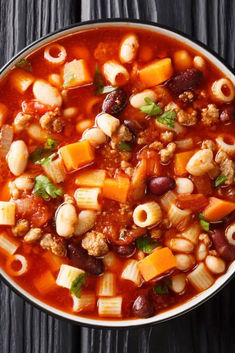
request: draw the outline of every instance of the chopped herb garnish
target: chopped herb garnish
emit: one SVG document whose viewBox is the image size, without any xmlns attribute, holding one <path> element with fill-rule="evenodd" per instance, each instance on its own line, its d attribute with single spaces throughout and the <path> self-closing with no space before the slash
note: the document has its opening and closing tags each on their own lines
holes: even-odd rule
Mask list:
<svg viewBox="0 0 235 353">
<path fill-rule="evenodd" d="M 223 174 L 221 174 L 221 175 L 217 177 L 215 181 L 214 186 L 216 188 L 223 184 L 227 179 L 227 178 L 228 177 Z"/>
<path fill-rule="evenodd" d="M 29 158 L 32 163 L 37 164 L 45 165 L 50 163 L 52 160 L 57 154 L 55 151 L 57 145 L 57 141 L 53 139 L 48 138 L 46 143 L 45 143 L 44 147 L 39 146 L 32 152 L 30 154 Z"/>
<path fill-rule="evenodd" d="M 167 279 L 163 282 L 157 283 L 153 288 L 154 293 L 157 295 L 168 294 L 169 292 L 169 286 L 171 286 L 172 282 L 170 278 Z"/>
<path fill-rule="evenodd" d="M 63 85 L 65 86 L 69 84 L 72 80 L 74 78 L 74 74 L 71 74 L 67 76 L 65 80 Z"/>
<path fill-rule="evenodd" d="M 200 213 L 199 216 L 200 224 L 203 230 L 208 231 L 206 232 L 211 232 L 210 229 L 210 223 L 207 221 L 205 219 L 202 213 Z"/>
<path fill-rule="evenodd" d="M 94 81 L 95 91 L 95 95 L 101 95 L 107 93 L 109 93 L 113 91 L 117 90 L 118 87 L 106 86 L 105 85 L 100 71 L 98 65 L 96 65 L 94 77 Z"/>
<path fill-rule="evenodd" d="M 145 97 L 147 98 L 144 99 L 147 104 L 147 105 L 142 106 L 140 109 L 141 112 L 147 114 L 149 116 L 157 115 L 162 113 L 162 109 L 154 102 L 149 98 Z"/>
<path fill-rule="evenodd" d="M 43 175 L 38 175 L 40 176 L 36 176 L 35 181 L 34 188 L 34 192 L 36 196 L 40 196 L 45 199 L 47 199 L 50 197 L 55 198 L 58 196 L 62 196 L 63 194 L 63 192 L 61 188 L 57 188 L 50 180 L 47 176 Z"/>
<path fill-rule="evenodd" d="M 31 74 L 32 70 L 32 66 L 30 62 L 26 59 L 21 59 L 15 66 L 27 72 L 30 72 Z"/>
<path fill-rule="evenodd" d="M 145 253 L 151 253 L 154 248 L 161 244 L 159 241 L 156 241 L 151 238 L 151 237 L 144 235 L 146 236 L 144 236 L 137 238 L 136 239 L 137 246 L 139 249 Z"/>
<path fill-rule="evenodd" d="M 127 230 L 123 230 L 120 232 L 120 236 L 118 236 L 122 239 L 125 239 L 125 237 Z"/>
<path fill-rule="evenodd" d="M 121 151 L 126 151 L 130 152 L 132 149 L 132 148 L 131 144 L 127 142 L 121 141 L 118 146 L 118 149 Z"/>
<path fill-rule="evenodd" d="M 161 115 L 157 117 L 156 116 L 156 120 L 162 124 L 167 125 L 170 127 L 174 128 L 175 127 L 174 122 L 176 115 L 176 113 L 172 110 L 168 110 L 170 111 L 166 111 Z"/>
<path fill-rule="evenodd" d="M 84 273 L 80 273 L 72 282 L 70 289 L 70 292 L 78 298 L 82 297 L 81 296 L 81 293 L 83 285 L 86 283 L 86 274 Z"/>
</svg>

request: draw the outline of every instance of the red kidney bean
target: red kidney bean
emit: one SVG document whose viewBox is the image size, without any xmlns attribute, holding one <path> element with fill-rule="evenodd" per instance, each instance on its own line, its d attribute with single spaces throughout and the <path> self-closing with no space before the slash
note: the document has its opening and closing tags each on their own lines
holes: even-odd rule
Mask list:
<svg viewBox="0 0 235 353">
<path fill-rule="evenodd" d="M 80 244 L 77 244 L 73 242 L 72 241 L 69 245 L 68 243 L 67 251 L 68 257 L 71 261 L 73 265 L 91 274 L 95 275 L 99 275 L 103 273 L 104 271 L 104 265 L 102 260 L 88 254 L 86 250 L 82 248 Z"/>
<path fill-rule="evenodd" d="M 124 123 L 133 134 L 136 135 L 141 131 L 145 128 L 144 127 L 141 123 L 136 120 L 124 120 Z"/>
<path fill-rule="evenodd" d="M 133 255 L 136 249 L 135 244 L 136 243 L 129 243 L 131 244 L 121 245 L 117 245 L 113 244 L 112 249 L 120 256 L 125 257 L 129 257 Z"/>
<path fill-rule="evenodd" d="M 232 121 L 233 117 L 235 117 L 235 109 L 232 105 L 228 105 L 224 107 L 221 112 L 219 117 L 220 119 L 223 123 L 227 123 L 231 121 Z"/>
<path fill-rule="evenodd" d="M 197 69 L 191 68 L 192 69 L 187 69 L 184 71 L 173 77 L 167 82 L 167 86 L 172 93 L 176 95 L 178 95 L 185 91 L 189 90 L 190 89 L 194 89 L 198 87 L 201 82 L 203 78 L 203 73 Z"/>
<path fill-rule="evenodd" d="M 216 251 L 217 251 L 222 258 L 227 261 L 233 261 L 235 258 L 235 246 L 232 245 L 228 243 L 225 237 L 224 232 L 222 229 L 218 228 L 219 229 L 215 229 L 213 234 L 211 234 L 211 238 Z"/>
<path fill-rule="evenodd" d="M 148 180 L 147 185 L 148 191 L 155 195 L 162 195 L 167 192 L 167 191 L 172 190 L 175 188 L 176 184 L 174 179 L 170 177 L 157 177 L 153 176 Z"/>
<path fill-rule="evenodd" d="M 155 313 L 155 309 L 153 303 L 152 304 L 148 295 L 142 294 L 143 295 L 139 295 L 134 302 L 132 307 L 132 311 L 135 316 L 142 318 L 147 318 L 153 316 Z"/>
<path fill-rule="evenodd" d="M 120 113 L 125 107 L 127 103 L 127 97 L 126 93 L 122 88 L 118 88 L 118 89 L 108 94 L 107 95 L 103 102 L 102 109 L 105 112 L 112 115 L 116 115 Z"/>
</svg>

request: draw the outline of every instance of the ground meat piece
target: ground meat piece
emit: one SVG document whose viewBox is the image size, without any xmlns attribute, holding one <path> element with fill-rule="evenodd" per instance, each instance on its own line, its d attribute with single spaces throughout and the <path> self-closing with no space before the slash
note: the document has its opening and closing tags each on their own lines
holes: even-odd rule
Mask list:
<svg viewBox="0 0 235 353">
<path fill-rule="evenodd" d="M 89 255 L 93 256 L 97 256 L 97 257 L 105 255 L 109 250 L 106 240 L 105 236 L 101 233 L 95 231 L 91 231 L 91 232 L 86 233 L 82 240 L 82 247 L 87 250 Z"/>
<path fill-rule="evenodd" d="M 184 92 L 179 95 L 179 99 L 184 103 L 192 103 L 195 97 L 195 96 L 193 92 L 189 90 L 190 91 L 186 91 Z"/>
<path fill-rule="evenodd" d="M 174 133 L 171 131 L 164 131 L 166 132 L 162 132 L 160 135 L 160 139 L 163 143 L 167 143 L 172 142 L 172 141 L 174 137 Z"/>
<path fill-rule="evenodd" d="M 213 180 L 218 177 L 220 173 L 220 169 L 218 165 L 214 162 L 212 162 L 213 164 L 213 168 L 208 171 L 208 176 L 211 177 L 209 178 Z"/>
<path fill-rule="evenodd" d="M 131 152 L 123 151 L 121 153 L 120 151 L 121 160 L 128 161 L 131 159 L 132 155 L 132 153 Z"/>
<path fill-rule="evenodd" d="M 14 199 L 12 200 L 15 200 L 19 198 L 20 193 L 14 182 L 9 182 L 8 184 L 11 197 Z"/>
<path fill-rule="evenodd" d="M 21 237 L 25 235 L 28 232 L 29 228 L 29 221 L 25 219 L 20 219 L 20 221 L 19 219 L 14 227 L 12 227 L 12 231 L 13 235 L 17 237 Z"/>
<path fill-rule="evenodd" d="M 162 234 L 162 230 L 158 228 L 153 228 L 155 229 L 151 229 L 150 231 L 151 239 L 152 237 L 155 241 L 156 240 L 160 238 Z"/>
<path fill-rule="evenodd" d="M 62 132 L 62 131 L 64 127 L 64 123 L 60 116 L 60 112 L 59 108 L 57 108 L 53 111 L 50 111 L 45 113 L 40 119 L 40 121 L 39 121 L 42 128 L 49 131 L 58 133 Z"/>
<path fill-rule="evenodd" d="M 179 123 L 186 126 L 191 126 L 196 124 L 197 122 L 197 111 L 193 109 L 187 111 L 181 110 L 177 113 L 177 118 Z"/>
<path fill-rule="evenodd" d="M 215 158 L 216 163 L 218 163 L 222 174 L 224 174 L 227 178 L 225 182 L 223 183 L 226 185 L 230 185 L 233 183 L 235 175 L 235 165 L 233 161 L 228 157 L 227 153 L 221 150 L 219 150 Z"/>
<path fill-rule="evenodd" d="M 159 155 L 160 153 L 160 158 L 162 163 L 168 163 L 173 157 L 174 153 L 176 149 L 176 144 L 172 142 L 168 144 L 165 149 L 160 150 Z"/>
<path fill-rule="evenodd" d="M 24 237 L 24 241 L 28 243 L 32 243 L 40 239 L 42 235 L 42 230 L 39 228 L 31 228 Z"/>
<path fill-rule="evenodd" d="M 217 150 L 216 149 L 216 146 L 214 142 L 211 140 L 204 140 L 202 143 L 201 148 L 204 149 L 209 149 L 213 151 Z"/>
<path fill-rule="evenodd" d="M 147 137 L 144 132 L 140 132 L 137 139 L 137 143 L 138 145 L 142 145 L 147 144 Z"/>
<path fill-rule="evenodd" d="M 122 160 L 124 161 L 121 161 L 121 165 L 120 166 L 121 168 L 127 175 L 132 176 L 134 172 L 134 168 L 131 167 L 131 164 L 126 161 Z"/>
<path fill-rule="evenodd" d="M 209 234 L 203 233 L 200 234 L 198 239 L 204 243 L 206 245 L 210 245 L 211 241 L 208 235 Z"/>
<path fill-rule="evenodd" d="M 75 202 L 74 198 L 68 194 L 64 194 L 64 202 L 67 203 L 74 204 Z"/>
<path fill-rule="evenodd" d="M 53 235 L 49 233 L 44 235 L 40 242 L 40 244 L 42 248 L 50 251 L 54 254 L 58 256 L 65 256 L 66 254 L 66 248 L 65 241 L 64 239 L 60 237 L 52 236 Z"/>
<path fill-rule="evenodd" d="M 14 124 L 15 132 L 18 132 L 16 133 L 23 131 L 27 126 L 32 118 L 33 117 L 29 114 L 26 114 L 22 112 L 18 113 L 14 120 Z"/>
<path fill-rule="evenodd" d="M 202 109 L 201 118 L 201 122 L 206 126 L 211 126 L 219 122 L 219 109 L 217 109 L 215 104 L 208 104 L 208 105 L 206 108 Z"/>
<path fill-rule="evenodd" d="M 163 144 L 159 141 L 155 141 L 149 145 L 149 147 L 155 150 L 159 151 L 163 148 Z"/>
<path fill-rule="evenodd" d="M 177 113 L 180 111 L 180 107 L 175 103 L 173 101 L 169 103 L 165 106 L 164 110 L 166 111 L 173 110 Z"/>
<path fill-rule="evenodd" d="M 121 125 L 118 130 L 117 133 L 117 135 L 121 141 L 128 141 L 128 142 L 132 140 L 133 137 L 130 131 L 125 125 Z"/>
</svg>

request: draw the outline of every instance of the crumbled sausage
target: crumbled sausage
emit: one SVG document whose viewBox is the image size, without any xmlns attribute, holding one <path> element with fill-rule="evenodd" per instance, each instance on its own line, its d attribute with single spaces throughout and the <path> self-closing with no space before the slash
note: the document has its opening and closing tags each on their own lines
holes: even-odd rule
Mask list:
<svg viewBox="0 0 235 353">
<path fill-rule="evenodd" d="M 213 180 L 218 177 L 220 173 L 220 169 L 218 165 L 214 162 L 212 160 L 213 168 L 208 171 L 208 176 L 211 177 L 209 178 Z"/>
<path fill-rule="evenodd" d="M 62 132 L 62 131 L 64 127 L 64 123 L 60 116 L 60 112 L 59 108 L 57 108 L 53 111 L 50 111 L 45 113 L 40 119 L 40 124 L 43 129 L 58 133 Z"/>
<path fill-rule="evenodd" d="M 140 132 L 137 139 L 137 144 L 139 145 L 143 145 L 147 143 L 147 137 L 145 133 L 146 132 Z"/>
<path fill-rule="evenodd" d="M 82 247 L 87 250 L 89 255 L 93 256 L 97 256 L 97 257 L 105 255 L 109 250 L 106 240 L 105 236 L 101 233 L 95 231 L 91 231 L 91 232 L 86 233 L 82 240 Z"/>
<path fill-rule="evenodd" d="M 219 109 L 217 109 L 215 104 L 208 104 L 208 105 L 206 108 L 202 109 L 201 118 L 201 122 L 206 126 L 211 126 L 219 122 Z"/>
<path fill-rule="evenodd" d="M 19 113 L 18 113 L 14 120 L 14 127 L 16 132 L 20 132 L 24 130 L 27 126 L 32 118 L 33 117 L 29 114 L 26 114 L 22 112 L 21 112 Z"/>
<path fill-rule="evenodd" d="M 120 166 L 121 168 L 127 175 L 132 176 L 134 172 L 134 168 L 130 166 L 132 165 L 126 161 L 122 160 Z"/>
<path fill-rule="evenodd" d="M 167 143 L 172 142 L 174 137 L 174 133 L 171 131 L 164 131 L 166 132 L 162 132 L 160 135 L 160 139 L 163 143 Z"/>
<path fill-rule="evenodd" d="M 159 141 L 155 141 L 149 145 L 149 147 L 155 150 L 159 151 L 163 148 L 163 144 Z"/>
<path fill-rule="evenodd" d="M 19 219 L 14 227 L 12 227 L 12 232 L 15 237 L 21 237 L 23 236 L 28 232 L 29 228 L 29 221 L 25 219 L 20 219 L 20 221 Z"/>
<path fill-rule="evenodd" d="M 50 251 L 54 254 L 58 256 L 65 256 L 66 254 L 66 250 L 65 241 L 64 239 L 60 237 L 52 236 L 53 235 L 49 233 L 44 235 L 40 242 L 40 244 L 42 248 Z"/>
<path fill-rule="evenodd" d="M 197 122 L 197 111 L 193 109 L 187 111 L 183 110 L 180 110 L 177 114 L 177 118 L 179 123 L 186 126 L 191 126 L 196 124 Z"/>
<path fill-rule="evenodd" d="M 159 155 L 160 153 L 160 158 L 162 163 L 168 163 L 173 157 L 174 153 L 176 149 L 176 144 L 172 142 L 168 144 L 165 149 L 160 150 Z"/>
<path fill-rule="evenodd" d="M 150 230 L 151 239 L 152 237 L 155 241 L 156 240 L 160 238 L 162 234 L 162 230 L 158 228 L 154 228 Z"/>
<path fill-rule="evenodd" d="M 166 111 L 173 110 L 177 113 L 180 111 L 180 107 L 175 103 L 173 101 L 169 103 L 165 106 L 164 110 Z"/>
<path fill-rule="evenodd" d="M 31 228 L 24 237 L 24 241 L 28 243 L 32 243 L 40 239 L 42 235 L 42 230 L 39 228 Z"/>
<path fill-rule="evenodd" d="M 216 163 L 218 163 L 221 171 L 221 173 L 225 175 L 227 179 L 226 179 L 224 184 L 226 185 L 230 185 L 233 183 L 235 175 L 235 165 L 233 161 L 228 157 L 227 153 L 221 150 L 219 150 L 215 158 Z"/>
<path fill-rule="evenodd" d="M 14 182 L 9 182 L 8 184 L 11 197 L 14 199 L 12 200 L 15 200 L 19 198 L 19 193 L 20 195 L 19 191 Z"/>
<path fill-rule="evenodd" d="M 215 141 L 209 140 L 204 140 L 202 143 L 201 148 L 204 149 L 209 149 L 213 151 L 217 150 L 216 149 L 216 146 L 214 142 Z"/>
<path fill-rule="evenodd" d="M 186 91 L 182 93 L 179 95 L 179 99 L 184 103 L 192 103 L 195 97 L 194 93 L 192 91 L 188 90 L 189 91 Z"/>
<path fill-rule="evenodd" d="M 132 135 L 130 131 L 125 125 L 121 125 L 118 130 L 117 132 L 117 136 L 122 140 L 120 141 L 128 141 L 128 142 L 132 140 Z"/>
<path fill-rule="evenodd" d="M 198 239 L 204 243 L 206 245 L 210 245 L 211 241 L 207 233 L 202 233 L 200 234 Z"/>
</svg>

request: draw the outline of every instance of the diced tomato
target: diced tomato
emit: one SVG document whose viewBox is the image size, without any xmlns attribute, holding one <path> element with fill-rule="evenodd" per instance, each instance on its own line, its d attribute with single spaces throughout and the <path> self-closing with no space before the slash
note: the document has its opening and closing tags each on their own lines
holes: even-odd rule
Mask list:
<svg viewBox="0 0 235 353">
<path fill-rule="evenodd" d="M 41 115 L 45 113 L 54 109 L 54 107 L 40 103 L 40 102 L 35 100 L 31 100 L 29 101 L 23 101 L 22 104 L 22 111 L 27 114 L 39 114 Z"/>
<path fill-rule="evenodd" d="M 51 217 L 52 216 L 50 211 L 48 207 L 42 199 L 38 197 L 34 196 L 30 196 L 30 197 L 20 199 L 16 201 L 16 213 L 21 217 L 31 217 L 31 221 L 35 227 L 40 227 L 48 221 Z"/>
<path fill-rule="evenodd" d="M 194 212 L 200 211 L 206 207 L 208 205 L 209 201 L 203 194 L 182 194 L 177 197 L 177 206 L 181 208 L 182 209 L 189 209 L 193 211 Z"/>
<path fill-rule="evenodd" d="M 192 179 L 198 193 L 200 193 L 206 196 L 208 196 L 212 194 L 211 180 L 210 179 L 208 175 L 204 175 L 202 176 L 193 176 Z"/>
</svg>

